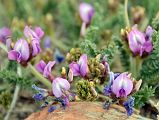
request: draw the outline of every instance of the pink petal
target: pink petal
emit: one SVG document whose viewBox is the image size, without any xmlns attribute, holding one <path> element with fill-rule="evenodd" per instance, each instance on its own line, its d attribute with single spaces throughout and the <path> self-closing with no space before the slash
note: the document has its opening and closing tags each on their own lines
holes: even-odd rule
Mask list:
<svg viewBox="0 0 159 120">
<path fill-rule="evenodd" d="M 80 16 L 83 22 L 86 22 L 84 23 L 89 24 L 90 23 L 92 18 L 94 14 L 94 8 L 89 4 L 85 3 L 81 3 L 79 7 L 79 10 Z"/>
<path fill-rule="evenodd" d="M 140 51 L 141 47 L 144 43 L 145 42 L 145 38 L 144 33 L 140 32 L 137 28 L 137 26 L 134 26 L 128 35 L 128 40 L 129 46 L 131 50 L 134 54 L 138 54 Z"/>
<path fill-rule="evenodd" d="M 34 30 L 38 37 L 41 38 L 44 36 L 44 31 L 39 27 L 35 27 L 35 30 Z"/>
<path fill-rule="evenodd" d="M 57 78 L 53 80 L 52 84 L 53 90 L 53 94 L 57 97 L 61 97 L 63 93 L 62 92 L 62 91 L 66 91 L 70 89 L 70 85 L 68 81 L 65 79 L 61 78 Z"/>
<path fill-rule="evenodd" d="M 127 76 L 127 73 L 123 73 L 121 74 L 113 81 L 112 90 L 114 94 L 116 94 L 117 97 L 124 97 L 119 94 L 119 93 L 122 88 L 125 92 L 125 96 L 129 95 L 131 92 L 133 88 L 133 83 L 131 79 Z"/>
<path fill-rule="evenodd" d="M 84 54 L 80 57 L 79 61 L 80 69 L 80 74 L 84 77 L 87 73 L 88 69 L 87 60 L 87 56 L 88 55 Z"/>
<path fill-rule="evenodd" d="M 80 74 L 80 67 L 77 63 L 73 62 L 69 65 L 69 67 L 73 72 L 74 77 L 75 76 L 79 76 Z"/>
<path fill-rule="evenodd" d="M 38 71 L 43 74 L 44 70 L 45 66 L 46 68 L 46 63 L 42 60 L 37 64 L 35 65 L 37 66 L 35 66 L 37 70 Z"/>
<path fill-rule="evenodd" d="M 21 57 L 23 58 L 20 58 L 24 61 L 27 61 L 30 55 L 29 46 L 27 42 L 25 42 L 27 41 L 23 39 L 19 39 L 16 43 L 14 47 L 14 51 L 15 50 L 20 53 L 21 53 Z"/>
<path fill-rule="evenodd" d="M 51 73 L 51 71 L 54 66 L 56 62 L 54 61 L 49 61 L 49 62 L 44 69 L 43 76 L 47 78 L 48 78 Z"/>
<path fill-rule="evenodd" d="M 35 56 L 41 52 L 40 44 L 38 40 L 32 40 L 32 56 Z"/>
<path fill-rule="evenodd" d="M 18 52 L 14 50 L 10 50 L 12 51 L 8 52 L 8 59 L 11 60 L 17 60 L 18 56 L 19 56 L 19 52 Z"/>
<path fill-rule="evenodd" d="M 25 25 L 24 31 L 24 35 L 28 38 L 32 39 L 35 38 L 39 39 L 39 37 L 37 35 L 30 27 L 26 26 Z"/>
</svg>

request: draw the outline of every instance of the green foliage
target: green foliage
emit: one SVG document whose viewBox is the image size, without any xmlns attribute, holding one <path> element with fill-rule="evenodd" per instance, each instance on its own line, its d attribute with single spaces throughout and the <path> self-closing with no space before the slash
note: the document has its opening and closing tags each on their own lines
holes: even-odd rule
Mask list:
<svg viewBox="0 0 159 120">
<path fill-rule="evenodd" d="M 110 65 L 113 61 L 113 59 L 117 51 L 117 48 L 114 42 L 113 41 L 109 43 L 105 48 L 101 50 L 100 54 L 101 54 L 107 57 L 107 60 Z"/>
<path fill-rule="evenodd" d="M 136 107 L 140 107 L 144 106 L 145 103 L 148 102 L 149 98 L 154 96 L 155 90 L 156 89 L 152 88 L 152 86 L 149 87 L 145 85 L 146 86 L 142 86 L 141 90 L 140 90 L 132 96 L 136 97 L 135 98 L 135 105 Z"/>
<path fill-rule="evenodd" d="M 19 84 L 20 85 L 24 88 L 29 87 L 33 84 L 33 82 L 25 77 L 20 77 L 13 71 L 5 70 L 1 70 L 0 73 L 0 79 L 5 82 L 7 82 L 13 85 Z"/>
<path fill-rule="evenodd" d="M 63 26 L 62 27 L 64 28 L 61 28 L 65 31 L 64 32 L 63 34 L 67 37 L 68 37 L 69 40 L 74 41 L 72 40 L 77 40 L 79 36 L 80 31 L 80 27 L 77 23 L 76 16 L 76 12 L 75 5 L 74 1 L 68 0 L 64 0 L 66 1 L 63 1 L 59 4 L 58 9 L 59 14 L 58 19 Z M 72 45 L 72 42 L 71 43 Z"/>
<path fill-rule="evenodd" d="M 153 43 L 154 49 L 151 55 L 143 62 L 141 71 L 140 72 L 140 78 L 147 82 L 147 83 L 151 85 L 155 85 L 158 84 L 159 72 L 159 32 L 155 32 L 153 36 Z"/>
<path fill-rule="evenodd" d="M 80 47 L 84 54 L 85 52 L 88 56 L 95 57 L 99 52 L 97 49 L 97 48 L 96 44 L 92 42 L 89 40 L 85 40 L 81 42 L 83 43 L 80 44 Z"/>
<path fill-rule="evenodd" d="M 120 57 L 121 63 L 125 71 L 129 71 L 130 62 L 129 59 L 129 55 L 124 47 L 124 46 L 120 38 L 115 36 L 113 39 L 114 39 L 115 43 L 118 48 Z"/>
<path fill-rule="evenodd" d="M 10 104 L 12 99 L 11 94 L 9 91 L 4 91 L 0 93 L 0 106 L 1 104 L 4 108 L 8 108 Z"/>
</svg>

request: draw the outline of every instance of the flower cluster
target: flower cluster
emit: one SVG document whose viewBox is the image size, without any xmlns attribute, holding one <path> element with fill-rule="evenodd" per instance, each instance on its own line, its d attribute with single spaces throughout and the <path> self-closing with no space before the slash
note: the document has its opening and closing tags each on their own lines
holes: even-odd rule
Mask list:
<svg viewBox="0 0 159 120">
<path fill-rule="evenodd" d="M 142 81 L 143 80 L 136 81 L 133 77 L 132 79 L 131 74 L 127 73 L 129 72 L 119 73 L 115 73 L 115 74 L 112 72 L 108 73 L 110 74 L 110 79 L 108 85 L 107 84 L 104 88 L 104 95 L 111 97 L 109 98 L 115 99 L 121 102 L 118 102 L 123 105 L 126 109 L 127 110 L 127 114 L 130 116 L 133 112 L 133 108 L 134 104 L 132 101 L 134 101 L 131 96 L 133 93 L 138 91 L 141 85 Z M 130 100 L 128 99 L 129 95 L 131 99 Z"/>
<path fill-rule="evenodd" d="M 153 49 L 152 38 L 153 31 L 154 31 L 151 26 L 148 26 L 144 34 L 143 32 L 142 32 L 138 30 L 137 25 L 134 25 L 131 29 L 121 30 L 121 34 L 127 39 L 128 43 L 130 49 L 133 54 L 133 55 L 137 56 L 138 54 L 141 58 L 142 57 L 146 55 L 151 53 Z"/>
<path fill-rule="evenodd" d="M 14 46 L 11 46 L 11 50 L 8 53 L 8 57 L 10 60 L 14 60 L 25 66 L 29 60 L 30 60 L 38 54 L 39 54 L 41 50 L 40 45 L 40 41 L 44 34 L 44 33 L 40 27 L 35 27 L 35 28 L 33 31 L 30 27 L 26 26 L 24 29 L 24 34 L 25 38 L 21 38 L 16 42 Z"/>
</svg>

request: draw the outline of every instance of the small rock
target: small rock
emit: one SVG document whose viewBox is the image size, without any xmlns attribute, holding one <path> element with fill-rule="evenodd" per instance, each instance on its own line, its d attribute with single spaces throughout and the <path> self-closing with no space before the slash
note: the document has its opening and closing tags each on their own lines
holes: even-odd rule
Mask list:
<svg viewBox="0 0 159 120">
<path fill-rule="evenodd" d="M 126 113 L 125 109 L 123 107 L 116 105 L 111 105 L 110 109 L 108 110 L 103 109 L 102 107 L 102 103 L 98 102 L 72 102 L 70 105 L 70 107 L 65 109 L 66 110 L 58 109 L 51 113 L 48 113 L 48 108 L 44 108 L 42 111 L 35 113 L 33 113 L 27 118 L 24 120 L 150 120 L 147 118 L 145 118 L 137 114 L 134 114 L 130 117 L 127 116 Z"/>
</svg>

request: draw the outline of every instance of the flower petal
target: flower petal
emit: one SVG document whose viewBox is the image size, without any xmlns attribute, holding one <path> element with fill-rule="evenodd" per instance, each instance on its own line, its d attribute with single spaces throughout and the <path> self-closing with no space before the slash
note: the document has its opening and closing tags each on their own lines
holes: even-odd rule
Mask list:
<svg viewBox="0 0 159 120">
<path fill-rule="evenodd" d="M 56 62 L 54 61 L 49 61 L 49 62 L 44 69 L 43 76 L 47 78 L 48 78 L 51 73 L 51 71 L 54 66 Z"/>
<path fill-rule="evenodd" d="M 80 69 L 80 73 L 83 77 L 87 74 L 88 70 L 87 60 L 87 56 L 88 55 L 84 54 L 80 57 L 79 61 Z"/>
<path fill-rule="evenodd" d="M 43 74 L 44 70 L 45 66 L 46 68 L 46 63 L 42 60 L 35 66 L 37 70 L 38 71 Z"/>
<path fill-rule="evenodd" d="M 79 76 L 80 74 L 80 67 L 77 63 L 73 62 L 69 65 L 69 67 L 73 72 L 74 77 L 75 76 Z"/>
<path fill-rule="evenodd" d="M 81 3 L 79 7 L 79 10 L 80 16 L 83 22 L 86 22 L 84 23 L 89 24 L 90 23 L 92 18 L 94 14 L 94 8 L 89 4 L 85 3 Z"/>
<path fill-rule="evenodd" d="M 27 61 L 29 57 L 30 53 L 29 50 L 29 46 L 26 40 L 23 39 L 19 39 L 16 43 L 14 47 L 14 51 L 15 50 L 20 53 L 21 53 L 21 57 L 22 61 Z"/>
<path fill-rule="evenodd" d="M 54 93 L 55 97 L 61 97 L 63 93 L 61 92 L 64 91 L 69 90 L 70 89 L 70 85 L 68 81 L 65 79 L 61 78 L 57 78 L 53 80 L 52 85 L 53 95 Z"/>
<path fill-rule="evenodd" d="M 17 60 L 18 56 L 19 56 L 19 52 L 18 52 L 15 50 L 10 50 L 12 51 L 8 52 L 8 59 L 11 60 Z"/>
<path fill-rule="evenodd" d="M 126 75 L 128 75 L 126 72 L 121 74 L 113 81 L 112 90 L 114 94 L 116 94 L 117 97 L 125 97 L 130 94 L 133 88 L 133 83 L 131 79 Z"/>
<path fill-rule="evenodd" d="M 39 27 L 35 27 L 35 30 L 34 30 L 38 37 L 41 38 L 44 36 L 44 31 Z"/>
</svg>

